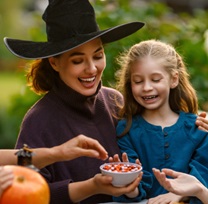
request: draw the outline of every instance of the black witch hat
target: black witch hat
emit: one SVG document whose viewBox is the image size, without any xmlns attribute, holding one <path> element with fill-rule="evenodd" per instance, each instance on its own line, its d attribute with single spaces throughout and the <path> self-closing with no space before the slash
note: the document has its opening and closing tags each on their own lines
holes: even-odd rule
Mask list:
<svg viewBox="0 0 208 204">
<path fill-rule="evenodd" d="M 42 17 L 46 24 L 47 40 L 46 42 L 37 42 L 21 40 L 17 39 L 13 39 L 5 37 L 4 42 L 9 50 L 15 55 L 19 57 L 29 59 L 46 58 L 60 54 L 70 50 L 98 37 L 100 37 L 103 43 L 109 43 L 118 40 L 127 36 L 135 32 L 144 26 L 144 23 L 140 22 L 133 22 L 121 25 L 104 30 L 100 30 L 96 22 L 94 9 L 91 5 L 88 0 L 49 0 L 49 4 L 44 13 Z"/>
</svg>

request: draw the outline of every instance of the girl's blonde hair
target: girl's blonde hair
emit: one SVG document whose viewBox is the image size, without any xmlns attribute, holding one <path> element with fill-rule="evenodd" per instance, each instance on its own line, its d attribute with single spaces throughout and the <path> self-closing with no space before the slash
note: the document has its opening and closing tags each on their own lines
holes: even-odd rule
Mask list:
<svg viewBox="0 0 208 204">
<path fill-rule="evenodd" d="M 134 98 L 131 89 L 131 68 L 133 63 L 143 58 L 148 56 L 152 58 L 160 60 L 161 64 L 167 71 L 170 75 L 177 72 L 179 77 L 179 82 L 177 87 L 170 90 L 170 94 L 169 99 L 170 107 L 174 112 L 181 111 L 193 113 L 197 113 L 198 109 L 198 101 L 196 93 L 189 80 L 189 75 L 186 67 L 181 57 L 171 45 L 162 42 L 157 40 L 147 40 L 134 45 L 128 50 L 130 51 L 125 52 L 118 57 L 117 60 L 121 68 L 117 74 L 118 79 L 116 87 L 124 96 L 124 105 L 118 104 L 120 108 L 119 117 L 122 118 L 126 118 L 127 122 L 127 127 L 122 135 L 128 132 L 131 126 L 132 121 L 132 117 L 137 114 L 142 114 L 143 108 Z"/>
</svg>

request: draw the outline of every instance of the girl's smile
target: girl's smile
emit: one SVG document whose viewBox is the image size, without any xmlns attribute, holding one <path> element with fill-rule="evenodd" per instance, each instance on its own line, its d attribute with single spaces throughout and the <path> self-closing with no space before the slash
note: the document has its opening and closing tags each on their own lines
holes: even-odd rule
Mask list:
<svg viewBox="0 0 208 204">
<path fill-rule="evenodd" d="M 139 104 L 145 108 L 145 111 L 152 110 L 161 109 L 164 111 L 170 109 L 169 104 L 169 94 L 171 86 L 172 80 L 170 75 L 161 65 L 157 60 L 153 59 L 150 57 L 145 57 L 144 59 L 137 61 L 132 65 L 131 72 L 131 81 L 132 93 L 135 99 Z"/>
<path fill-rule="evenodd" d="M 147 104 L 151 104 L 156 102 L 158 97 L 158 95 L 152 95 L 150 96 L 144 96 L 142 97 L 145 103 Z"/>
</svg>

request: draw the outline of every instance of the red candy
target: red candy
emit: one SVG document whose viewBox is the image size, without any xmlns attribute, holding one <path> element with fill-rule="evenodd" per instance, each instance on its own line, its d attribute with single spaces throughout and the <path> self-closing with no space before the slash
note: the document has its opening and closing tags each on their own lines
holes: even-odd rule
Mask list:
<svg viewBox="0 0 208 204">
<path fill-rule="evenodd" d="M 108 171 L 117 172 L 131 172 L 140 170 L 140 167 L 135 165 L 130 164 L 126 164 L 121 163 L 117 164 L 108 164 L 104 165 L 103 169 Z"/>
</svg>

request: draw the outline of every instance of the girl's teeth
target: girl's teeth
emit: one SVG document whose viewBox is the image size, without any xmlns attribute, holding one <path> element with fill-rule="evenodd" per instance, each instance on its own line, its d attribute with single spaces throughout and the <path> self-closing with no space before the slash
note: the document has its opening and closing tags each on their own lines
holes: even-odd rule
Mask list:
<svg viewBox="0 0 208 204">
<path fill-rule="evenodd" d="M 151 96 L 147 97 L 143 97 L 145 100 L 150 99 L 156 98 L 156 96 Z"/>
</svg>

